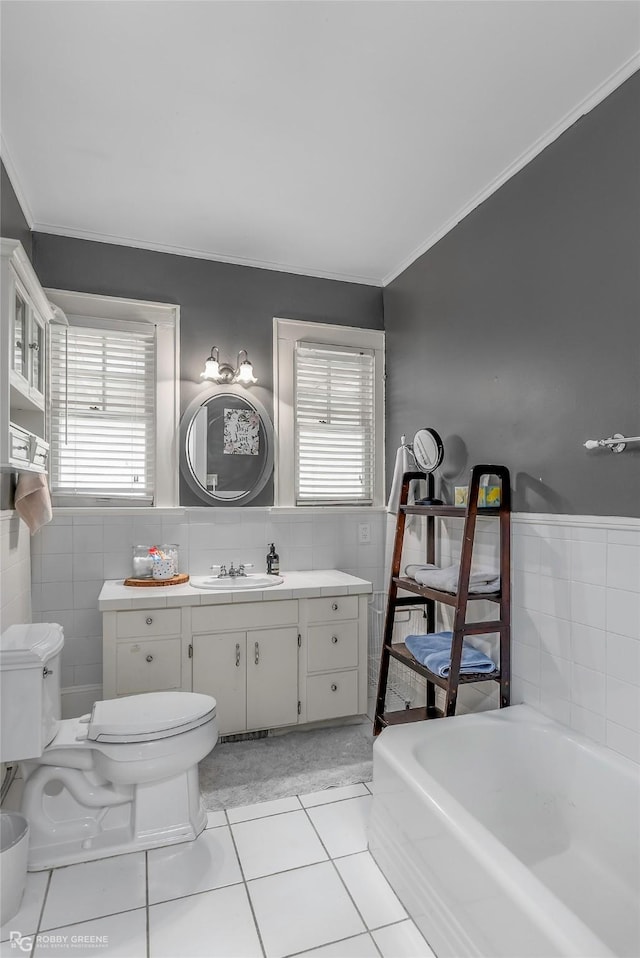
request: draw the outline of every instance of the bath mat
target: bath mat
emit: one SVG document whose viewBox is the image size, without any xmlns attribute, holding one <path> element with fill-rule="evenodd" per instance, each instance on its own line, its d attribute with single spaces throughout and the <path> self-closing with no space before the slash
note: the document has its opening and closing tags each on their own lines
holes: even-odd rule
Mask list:
<svg viewBox="0 0 640 958">
<path fill-rule="evenodd" d="M 211 810 L 235 807 L 322 790 L 327 787 L 354 784 L 371 780 L 373 736 L 371 722 L 361 724 L 305 731 L 301 730 L 260 739 L 219 744 L 200 764 L 200 786 L 205 807 Z"/>
</svg>

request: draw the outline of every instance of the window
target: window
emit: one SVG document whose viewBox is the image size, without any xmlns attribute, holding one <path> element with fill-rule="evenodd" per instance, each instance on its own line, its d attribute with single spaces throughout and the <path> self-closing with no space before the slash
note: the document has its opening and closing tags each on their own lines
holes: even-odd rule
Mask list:
<svg viewBox="0 0 640 958">
<path fill-rule="evenodd" d="M 295 348 L 295 500 L 297 505 L 354 502 L 370 505 L 373 501 L 374 431 L 374 351 L 327 345 L 298 342 Z"/>
<path fill-rule="evenodd" d="M 352 505 L 357 506 L 380 505 L 382 500 L 383 372 L 384 334 L 379 331 L 276 319 L 274 323 L 274 345 L 277 454 L 276 477 L 276 504 L 282 506 Z"/>
<path fill-rule="evenodd" d="M 50 424 L 50 480 L 54 502 L 59 505 L 91 505 L 136 506 L 175 505 L 175 466 L 169 458 L 175 424 L 176 392 L 175 348 L 177 308 L 74 294 L 50 293 L 51 298 L 66 312 L 70 326 L 51 325 Z M 166 381 L 170 366 L 172 383 Z"/>
</svg>

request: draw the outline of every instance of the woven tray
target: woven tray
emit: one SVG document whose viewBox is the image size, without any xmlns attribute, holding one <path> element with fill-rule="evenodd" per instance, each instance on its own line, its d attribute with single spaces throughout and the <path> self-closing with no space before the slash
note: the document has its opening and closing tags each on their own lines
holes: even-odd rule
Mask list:
<svg viewBox="0 0 640 958">
<path fill-rule="evenodd" d="M 162 580 L 158 580 L 150 578 L 126 578 L 123 583 L 125 586 L 142 587 L 161 587 L 184 584 L 189 581 L 189 575 L 184 573 L 176 575 L 169 579 Z"/>
</svg>

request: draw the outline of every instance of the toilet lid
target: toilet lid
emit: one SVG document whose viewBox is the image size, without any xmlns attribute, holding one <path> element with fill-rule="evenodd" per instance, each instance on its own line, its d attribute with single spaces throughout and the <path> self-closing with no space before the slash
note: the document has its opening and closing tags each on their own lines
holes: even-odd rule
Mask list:
<svg viewBox="0 0 640 958">
<path fill-rule="evenodd" d="M 165 692 L 153 692 L 96 702 L 93 707 L 87 736 L 90 741 L 119 743 L 155 740 L 179 734 L 204 724 L 216 716 L 216 700 L 210 696 L 198 693 L 169 691 Z"/>
</svg>

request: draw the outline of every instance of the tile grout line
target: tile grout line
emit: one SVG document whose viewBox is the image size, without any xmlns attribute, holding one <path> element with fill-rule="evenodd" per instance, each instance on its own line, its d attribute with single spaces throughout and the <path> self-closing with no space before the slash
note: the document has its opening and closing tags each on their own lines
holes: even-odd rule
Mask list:
<svg viewBox="0 0 640 958">
<path fill-rule="evenodd" d="M 364 928 L 374 942 L 374 946 L 382 958 L 382 954 L 377 944 L 370 933 L 369 927 L 349 890 L 332 857 L 329 853 L 306 808 L 304 810 L 311 825 L 328 857 L 333 868 L 346 892 L 348 897 L 356 911 L 356 912 L 362 923 Z"/>
<path fill-rule="evenodd" d="M 227 810 L 223 810 L 227 820 L 231 839 L 238 863 L 242 879 L 242 883 L 245 891 L 253 919 L 263 958 L 267 958 L 266 951 L 263 941 L 261 932 L 249 890 L 242 863 L 237 847 L 231 824 L 229 821 Z"/>
<path fill-rule="evenodd" d="M 45 907 L 53 875 L 53 868 L 49 872 L 42 904 L 40 911 L 35 933 L 33 945 L 32 954 L 37 950 L 38 944 L 38 935 L 40 934 L 40 930 Z"/>
<path fill-rule="evenodd" d="M 334 798 L 326 802 L 320 802 L 314 805 L 305 806 L 302 802 L 299 794 L 291 797 L 298 799 L 301 809 L 324 807 L 325 805 L 336 804 L 354 799 L 367 797 L 372 793 L 365 782 L 359 782 L 352 785 L 362 785 L 366 790 L 365 794 L 348 796 L 341 798 Z M 293 811 L 301 810 L 297 808 L 278 812 L 269 813 L 251 818 L 242 819 L 238 821 L 233 821 L 229 820 L 229 825 L 239 825 L 246 822 L 275 817 L 291 813 Z M 234 812 L 234 809 L 210 809 L 207 811 L 224 811 L 228 818 L 228 811 Z M 213 825 L 208 827 L 212 828 L 221 827 Z M 340 788 L 352 786 L 336 786 Z M 279 801 L 285 799 L 277 799 L 273 801 Z"/>
<path fill-rule="evenodd" d="M 146 930 L 146 954 L 147 958 L 150 958 L 150 919 L 149 896 L 149 871 L 148 850 L 145 850 L 145 908 Z"/>
</svg>

